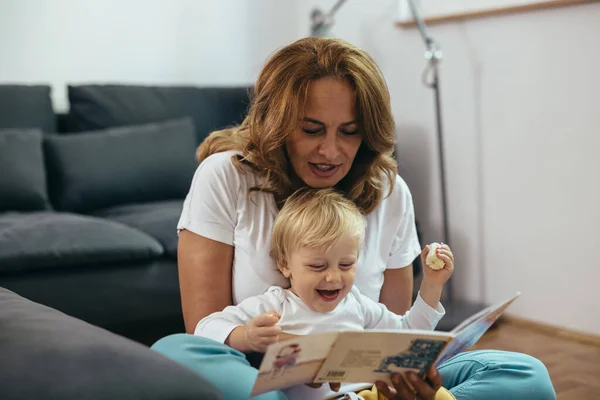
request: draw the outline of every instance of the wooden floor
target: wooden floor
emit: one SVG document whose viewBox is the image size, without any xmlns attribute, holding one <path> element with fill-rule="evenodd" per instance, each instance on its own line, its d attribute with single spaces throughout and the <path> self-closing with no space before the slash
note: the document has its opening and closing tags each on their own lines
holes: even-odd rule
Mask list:
<svg viewBox="0 0 600 400">
<path fill-rule="evenodd" d="M 534 356 L 542 361 L 547 366 L 559 400 L 595 400 L 600 399 L 600 347 L 571 340 L 555 337 L 507 322 L 500 322 L 498 327 L 488 332 L 473 348 L 478 349 L 492 349 L 521 352 Z"/>
</svg>

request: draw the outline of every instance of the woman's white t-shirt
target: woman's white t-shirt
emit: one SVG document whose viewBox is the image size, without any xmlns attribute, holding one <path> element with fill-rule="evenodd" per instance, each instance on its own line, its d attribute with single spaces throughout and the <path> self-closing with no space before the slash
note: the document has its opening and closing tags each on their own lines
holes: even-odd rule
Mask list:
<svg viewBox="0 0 600 400">
<path fill-rule="evenodd" d="M 211 155 L 198 166 L 192 181 L 190 190 L 185 200 L 177 230 L 185 229 L 204 237 L 230 245 L 234 247 L 232 278 L 233 303 L 237 304 L 249 297 L 264 293 L 271 286 L 289 287 L 288 283 L 278 270 L 270 255 L 270 235 L 278 209 L 272 194 L 256 191 L 249 194 L 249 189 L 260 185 L 261 181 L 248 167 L 241 172 L 233 165 L 232 158 L 238 152 L 228 151 Z M 421 251 L 416 232 L 413 202 L 408 185 L 397 175 L 391 195 L 387 197 L 366 217 L 367 223 L 365 238 L 358 257 L 355 284 L 362 293 L 374 301 L 379 301 L 385 270 L 405 267 L 412 263 Z"/>
</svg>

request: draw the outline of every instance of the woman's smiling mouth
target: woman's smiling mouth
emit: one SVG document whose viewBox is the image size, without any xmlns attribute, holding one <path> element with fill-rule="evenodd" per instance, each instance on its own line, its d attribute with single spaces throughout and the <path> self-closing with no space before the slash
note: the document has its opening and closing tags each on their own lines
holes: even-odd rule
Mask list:
<svg viewBox="0 0 600 400">
<path fill-rule="evenodd" d="M 317 176 L 322 177 L 330 177 L 334 175 L 339 169 L 340 165 L 331 164 L 325 163 L 310 163 L 309 161 L 309 165 L 311 172 Z"/>
</svg>

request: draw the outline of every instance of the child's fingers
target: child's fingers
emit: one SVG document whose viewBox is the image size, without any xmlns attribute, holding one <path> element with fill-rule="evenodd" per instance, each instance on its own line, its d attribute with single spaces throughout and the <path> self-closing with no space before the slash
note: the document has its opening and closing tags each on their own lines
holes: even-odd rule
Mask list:
<svg viewBox="0 0 600 400">
<path fill-rule="evenodd" d="M 276 336 L 273 336 L 269 337 L 261 337 L 259 340 L 259 342 L 262 348 L 265 349 L 270 345 L 278 342 L 278 337 Z"/>
<path fill-rule="evenodd" d="M 257 331 L 257 336 L 260 337 L 267 337 L 278 336 L 281 332 L 281 327 L 279 326 L 271 326 L 267 327 L 260 327 Z"/>
<path fill-rule="evenodd" d="M 453 253 L 449 250 L 442 249 L 438 249 L 437 252 L 437 256 L 445 255 L 451 258 L 453 258 Z"/>
<path fill-rule="evenodd" d="M 439 253 L 438 258 L 445 261 L 453 261 L 453 257 L 447 254 L 440 254 Z"/>
<path fill-rule="evenodd" d="M 443 255 L 438 256 L 443 262 L 444 260 L 445 266 L 446 268 L 451 267 L 453 268 L 453 260 L 447 256 Z"/>
<path fill-rule="evenodd" d="M 268 313 L 256 317 L 253 321 L 254 325 L 258 327 L 271 326 L 275 325 L 278 321 L 280 319 L 276 316 Z"/>
</svg>

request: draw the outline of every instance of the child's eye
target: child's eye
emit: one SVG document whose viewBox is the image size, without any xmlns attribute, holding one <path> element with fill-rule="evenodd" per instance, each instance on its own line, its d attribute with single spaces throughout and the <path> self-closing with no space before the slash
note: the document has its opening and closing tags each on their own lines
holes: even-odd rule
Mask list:
<svg viewBox="0 0 600 400">
<path fill-rule="evenodd" d="M 312 269 L 317 270 L 321 270 L 325 268 L 326 267 L 325 265 L 321 265 L 317 264 L 318 265 L 310 265 L 309 267 Z"/>
<path fill-rule="evenodd" d="M 344 269 L 348 269 L 352 267 L 355 264 L 353 263 L 342 263 L 344 264 L 340 264 L 340 267 Z"/>
</svg>

